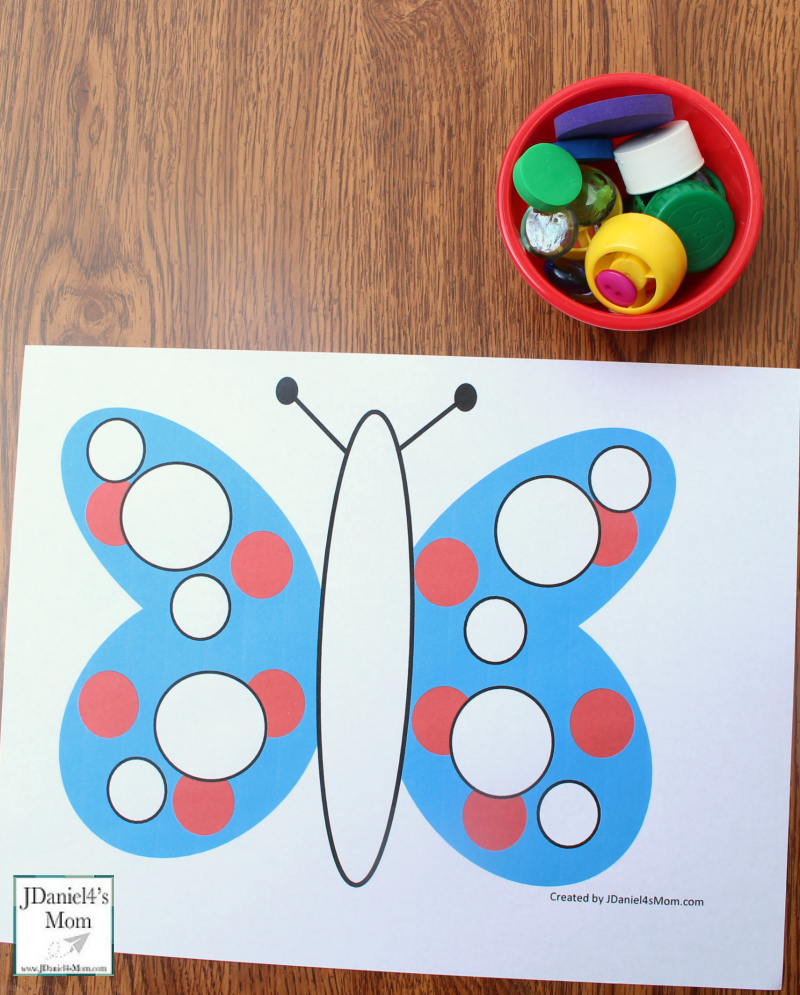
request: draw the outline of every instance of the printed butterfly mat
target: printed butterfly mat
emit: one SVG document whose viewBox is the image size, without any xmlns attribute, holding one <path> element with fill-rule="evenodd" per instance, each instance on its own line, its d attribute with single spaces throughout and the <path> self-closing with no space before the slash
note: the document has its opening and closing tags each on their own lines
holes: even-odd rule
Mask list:
<svg viewBox="0 0 800 995">
<path fill-rule="evenodd" d="M 731 371 L 515 361 L 40 349 L 27 352 L 16 497 L 0 787 L 10 872 L 116 873 L 119 930 L 138 951 L 358 967 L 603 981 L 766 987 L 780 979 L 792 697 L 797 471 L 797 374 L 792 371 Z M 750 872 L 771 900 L 731 925 L 728 901 L 747 886 L 730 880 L 724 859 L 751 862 L 753 850 L 767 854 Z M 243 899 L 238 940 L 221 928 L 219 887 Z M 147 904 L 164 876 L 204 897 Z M 686 956 L 652 948 L 664 929 Z M 38 800 L 21 816 L 23 781 Z M 746 949 L 733 956 L 728 941 L 739 928 Z M 309 929 L 309 916 L 326 924 L 324 940 Z"/>
</svg>

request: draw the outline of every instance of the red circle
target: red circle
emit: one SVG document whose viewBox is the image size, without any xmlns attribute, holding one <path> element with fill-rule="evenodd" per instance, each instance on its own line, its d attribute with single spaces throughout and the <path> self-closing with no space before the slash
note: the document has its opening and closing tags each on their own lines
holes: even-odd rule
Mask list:
<svg viewBox="0 0 800 995">
<path fill-rule="evenodd" d="M 519 840 L 525 830 L 527 822 L 527 811 L 525 803 L 521 795 L 510 798 L 495 798 L 472 792 L 466 800 L 462 815 L 464 827 L 470 839 L 477 845 L 486 850 L 498 851 L 509 848 Z"/>
<path fill-rule="evenodd" d="M 627 559 L 635 548 L 638 538 L 638 526 L 633 512 L 616 513 L 608 510 L 595 501 L 595 506 L 600 519 L 601 531 L 601 538 L 600 545 L 593 561 L 595 565 L 606 567 L 617 565 Z"/>
<path fill-rule="evenodd" d="M 440 606 L 453 606 L 463 602 L 473 593 L 478 580 L 478 563 L 470 548 L 460 541 L 450 538 L 442 538 L 429 543 L 421 552 L 416 560 L 415 577 L 419 590 L 428 601 Z"/>
<path fill-rule="evenodd" d="M 222 830 L 229 822 L 233 814 L 235 803 L 233 789 L 228 781 L 205 782 L 182 776 L 174 788 L 172 803 L 175 815 L 181 825 L 190 832 L 197 835 L 212 835 Z"/>
<path fill-rule="evenodd" d="M 628 744 L 634 732 L 634 714 L 627 700 L 615 691 L 607 689 L 595 689 L 582 696 L 575 705 L 571 713 L 570 728 L 574 740 L 582 751 L 594 757 L 604 758 L 619 754 Z"/>
<path fill-rule="evenodd" d="M 123 546 L 126 541 L 123 534 L 120 521 L 120 510 L 123 499 L 130 486 L 129 480 L 121 482 L 104 482 L 95 489 L 88 500 L 86 508 L 86 520 L 89 530 L 96 539 L 106 545 L 113 546 Z"/>
<path fill-rule="evenodd" d="M 419 743 L 429 752 L 439 755 L 450 755 L 450 736 L 453 723 L 459 710 L 467 700 L 467 696 L 457 689 L 447 686 L 441 686 L 428 690 L 418 700 L 412 713 L 412 728 Z"/>
<path fill-rule="evenodd" d="M 267 737 L 272 738 L 281 737 L 293 731 L 302 719 L 305 708 L 305 700 L 302 688 L 295 678 L 285 671 L 275 669 L 262 671 L 249 681 L 249 686 L 255 693 L 261 702 L 267 717 Z"/>
<path fill-rule="evenodd" d="M 619 330 L 643 330 L 665 327 L 695 316 L 724 295 L 742 273 L 752 254 L 758 239 L 763 210 L 761 181 L 752 152 L 740 131 L 722 110 L 698 92 L 676 81 L 655 75 L 635 73 L 613 73 L 586 79 L 560 90 L 534 109 L 515 134 L 504 156 L 499 173 L 496 205 L 502 238 L 516 268 L 538 294 L 559 310 L 590 325 Z M 536 259 L 523 249 L 519 235 L 520 223 L 526 207 L 513 186 L 513 168 L 520 155 L 533 143 L 555 141 L 553 119 L 559 114 L 592 101 L 643 93 L 662 93 L 671 96 L 676 118 L 688 120 L 697 139 L 706 164 L 723 181 L 736 223 L 736 232 L 732 246 L 720 262 L 705 272 L 688 275 L 674 297 L 663 308 L 647 314 L 627 315 L 608 312 L 576 302 L 550 284 L 544 276 L 544 260 Z"/>
<path fill-rule="evenodd" d="M 237 545 L 231 557 L 231 571 L 236 585 L 247 595 L 254 598 L 265 599 L 275 596 L 285 588 L 292 576 L 293 562 L 291 551 L 285 541 L 274 533 L 263 531 L 249 533 Z"/>
<path fill-rule="evenodd" d="M 81 690 L 78 703 L 79 713 L 84 724 L 93 734 L 106 738 L 113 738 L 121 735 L 129 730 L 138 716 L 139 701 L 136 690 L 131 681 L 122 674 L 114 671 L 103 671 L 95 674 L 86 681 Z"/>
</svg>

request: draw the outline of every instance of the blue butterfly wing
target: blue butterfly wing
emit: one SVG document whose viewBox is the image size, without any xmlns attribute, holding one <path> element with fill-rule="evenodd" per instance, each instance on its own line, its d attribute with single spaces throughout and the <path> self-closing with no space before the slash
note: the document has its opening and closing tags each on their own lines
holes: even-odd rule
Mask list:
<svg viewBox="0 0 800 995">
<path fill-rule="evenodd" d="M 60 737 L 60 775 L 71 803 L 83 822 L 106 842 L 125 851 L 150 857 L 171 857 L 200 852 L 227 843 L 262 820 L 285 798 L 307 767 L 316 749 L 316 636 L 320 589 L 309 555 L 286 517 L 261 486 L 230 458 L 198 435 L 167 419 L 142 411 L 115 408 L 95 412 L 79 420 L 68 433 L 62 452 L 62 478 L 69 506 L 86 542 L 110 574 L 141 607 L 100 646 L 81 673 L 66 705 Z M 199 686 L 179 683 L 191 675 L 208 675 L 199 682 L 243 702 L 249 720 L 262 708 L 266 735 L 236 771 L 214 767 L 214 756 L 205 757 L 206 776 L 191 776 L 170 747 L 172 764 L 159 744 L 155 714 L 169 688 Z M 222 528 L 190 563 L 156 566 L 140 526 L 131 518 L 137 538 L 126 542 L 119 505 L 163 478 L 165 466 L 208 489 L 217 510 L 228 500 L 228 531 Z M 124 429 L 123 449 L 142 436 L 142 458 L 128 456 L 130 474 L 122 480 L 97 475 L 90 461 L 115 468 L 114 452 L 89 449 L 96 429 L 107 424 Z M 191 577 L 192 591 L 212 589 L 211 614 L 181 615 L 176 589 Z M 173 693 L 172 721 L 191 723 L 191 696 L 178 701 Z M 226 593 L 229 615 L 223 619 Z M 148 499 L 158 499 L 157 486 Z"/>
<path fill-rule="evenodd" d="M 651 790 L 651 754 L 645 721 L 628 683 L 609 656 L 579 627 L 622 588 L 650 554 L 669 518 L 675 492 L 675 471 L 667 451 L 650 436 L 629 430 L 605 429 L 582 432 L 547 443 L 505 464 L 474 486 L 450 507 L 422 537 L 415 548 L 418 589 L 415 606 L 415 642 L 410 724 L 403 773 L 404 783 L 424 816 L 446 841 L 469 860 L 502 877 L 527 884 L 559 886 L 586 880 L 612 865 L 632 844 L 645 818 Z M 498 541 L 498 512 L 522 483 L 539 478 L 554 478 L 584 506 L 591 502 L 598 510 L 600 545 L 587 568 L 567 582 L 547 587 L 524 581 L 505 561 L 514 555 Z M 512 796 L 512 789 L 488 787 L 458 770 L 459 724 L 472 704 L 493 688 L 514 690 L 493 692 L 494 702 L 523 702 L 540 718 L 540 708 L 549 721 L 552 753 L 537 782 Z M 486 662 L 467 645 L 467 620 L 476 604 L 498 597 L 514 604 L 525 619 L 523 647 L 507 663 Z M 637 508 L 610 512 L 599 505 L 590 481 L 596 459 L 609 450 L 638 453 L 649 470 L 649 487 Z M 449 573 L 453 593 L 436 594 L 436 585 Z M 434 553 L 450 544 L 452 555 L 437 566 Z M 596 822 L 586 828 L 587 811 L 596 812 Z M 471 730 L 480 738 L 480 714 Z M 429 558 L 423 581 L 420 576 L 426 554 Z M 481 748 L 494 748 L 490 737 Z M 503 738 L 502 724 L 494 731 Z"/>
</svg>

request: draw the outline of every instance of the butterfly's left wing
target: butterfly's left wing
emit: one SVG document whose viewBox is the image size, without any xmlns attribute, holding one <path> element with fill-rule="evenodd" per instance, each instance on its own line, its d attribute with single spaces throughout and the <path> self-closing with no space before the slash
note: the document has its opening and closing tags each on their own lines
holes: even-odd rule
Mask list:
<svg viewBox="0 0 800 995">
<path fill-rule="evenodd" d="M 416 546 L 415 648 L 410 722 L 403 773 L 404 782 L 423 815 L 448 843 L 475 863 L 500 876 L 528 884 L 557 886 L 589 879 L 614 863 L 634 841 L 646 814 L 651 788 L 651 753 L 645 722 L 630 686 L 612 660 L 580 626 L 622 588 L 649 555 L 668 520 L 675 493 L 675 470 L 667 452 L 654 438 L 628 429 L 590 430 L 549 442 L 505 464 L 470 489 L 429 529 Z"/>
<path fill-rule="evenodd" d="M 85 541 L 109 573 L 141 607 L 98 648 L 78 678 L 65 708 L 60 739 L 61 776 L 69 799 L 83 822 L 105 841 L 125 851 L 152 857 L 179 856 L 218 847 L 253 827 L 283 800 L 311 761 L 316 747 L 316 640 L 320 587 L 308 554 L 285 515 L 262 487 L 229 457 L 201 437 L 168 419 L 139 410 L 107 409 L 88 414 L 71 428 L 62 450 L 62 478 L 70 508 Z"/>
</svg>

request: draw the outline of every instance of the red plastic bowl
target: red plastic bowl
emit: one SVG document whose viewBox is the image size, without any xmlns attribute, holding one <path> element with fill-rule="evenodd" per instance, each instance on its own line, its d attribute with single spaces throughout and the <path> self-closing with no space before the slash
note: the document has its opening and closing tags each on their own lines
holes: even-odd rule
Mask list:
<svg viewBox="0 0 800 995">
<path fill-rule="evenodd" d="M 693 317 L 721 298 L 739 277 L 753 253 L 759 234 L 763 208 L 760 176 L 751 150 L 735 125 L 715 104 L 691 88 L 672 80 L 650 74 L 620 73 L 598 76 L 578 82 L 556 93 L 537 107 L 517 131 L 502 160 L 497 189 L 497 213 L 503 241 L 517 269 L 538 294 L 559 310 L 588 324 L 610 329 L 635 331 L 662 328 Z M 732 247 L 720 262 L 705 272 L 687 275 L 677 293 L 665 307 L 645 315 L 625 316 L 577 303 L 550 284 L 543 274 L 544 261 L 527 254 L 520 242 L 520 224 L 527 206 L 517 194 L 512 181 L 513 167 L 520 155 L 532 144 L 555 141 L 553 121 L 557 115 L 585 103 L 639 93 L 665 93 L 671 96 L 676 118 L 689 121 L 707 166 L 722 180 L 736 224 Z M 618 174 L 613 166 L 610 170 L 617 180 Z"/>
</svg>

